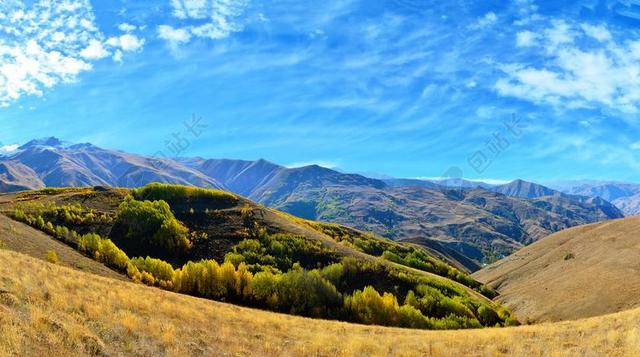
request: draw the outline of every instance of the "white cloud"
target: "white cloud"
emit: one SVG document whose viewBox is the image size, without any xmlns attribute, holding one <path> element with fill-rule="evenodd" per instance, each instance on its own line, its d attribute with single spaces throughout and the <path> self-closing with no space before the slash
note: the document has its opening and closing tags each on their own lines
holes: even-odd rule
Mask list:
<svg viewBox="0 0 640 357">
<path fill-rule="evenodd" d="M 536 42 L 539 37 L 540 36 L 536 33 L 531 31 L 521 31 L 516 34 L 516 43 L 517 47 L 529 47 L 535 45 Z"/>
<path fill-rule="evenodd" d="M 109 45 L 115 48 L 118 48 L 125 52 L 136 51 L 140 50 L 144 46 L 145 40 L 134 35 L 130 34 L 125 34 L 117 37 L 111 37 L 105 42 Z"/>
<path fill-rule="evenodd" d="M 244 27 L 243 22 L 239 20 L 239 16 L 243 15 L 249 3 L 249 0 L 171 0 L 171 5 L 173 9 L 172 14 L 183 22 L 180 27 L 165 25 L 158 25 L 158 36 L 167 41 L 174 47 L 179 44 L 186 43 L 193 38 L 200 38 L 217 40 L 228 37 L 231 33 L 241 31 Z"/>
<path fill-rule="evenodd" d="M 470 27 L 480 29 L 492 26 L 493 25 L 497 22 L 497 15 L 493 12 L 489 12 L 485 14 L 485 15 L 478 19 L 478 21 Z"/>
<path fill-rule="evenodd" d="M 92 69 L 92 62 L 109 56 L 116 48 L 105 41 L 104 36 L 97 28 L 91 5 L 88 0 L 67 0 L 61 1 L 40 0 L 26 4 L 21 1 L 0 1 L 0 107 L 5 107 L 25 95 L 36 95 L 41 96 L 46 88 L 50 88 L 60 83 L 74 82 L 79 74 Z M 139 48 L 143 41 L 136 41 L 126 37 L 117 45 L 123 49 Z"/>
<path fill-rule="evenodd" d="M 506 76 L 498 79 L 494 88 L 500 95 L 516 97 L 539 103 L 549 104 L 559 108 L 590 108 L 596 106 L 603 106 L 623 112 L 637 112 L 640 99 L 640 45 L 623 40 L 615 41 L 608 28 L 601 26 L 594 30 L 594 26 L 570 24 L 565 21 L 552 21 L 550 28 L 544 31 L 532 45 L 532 50 L 546 58 L 538 64 L 530 64 L 516 63 L 498 66 Z M 598 46 L 587 46 L 585 39 L 595 37 L 600 41 L 608 41 Z"/>
<path fill-rule="evenodd" d="M 582 24 L 581 27 L 584 32 L 589 36 L 601 42 L 612 40 L 612 36 L 608 29 L 603 25 L 596 26 L 587 24 Z"/>
<path fill-rule="evenodd" d="M 173 44 L 180 44 L 185 43 L 189 41 L 191 37 L 191 33 L 185 29 L 179 28 L 177 29 L 167 25 L 159 25 L 158 28 L 158 34 L 160 38 L 168 41 Z"/>
<path fill-rule="evenodd" d="M 122 50 L 118 49 L 119 50 L 114 51 L 112 58 L 114 61 L 119 63 L 123 61 L 123 54 Z"/>
<path fill-rule="evenodd" d="M 123 32 L 132 32 L 136 30 L 137 28 L 137 26 L 127 23 L 121 23 L 118 27 L 119 30 Z"/>
<path fill-rule="evenodd" d="M 544 31 L 545 37 L 548 43 L 551 48 L 556 48 L 560 45 L 573 42 L 576 35 L 573 29 L 566 21 L 562 20 L 553 20 L 551 24 L 552 26 Z"/>
<path fill-rule="evenodd" d="M 80 56 L 86 59 L 100 59 L 109 56 L 109 52 L 105 49 L 102 42 L 93 38 L 89 43 L 89 45 L 80 52 Z"/>
</svg>

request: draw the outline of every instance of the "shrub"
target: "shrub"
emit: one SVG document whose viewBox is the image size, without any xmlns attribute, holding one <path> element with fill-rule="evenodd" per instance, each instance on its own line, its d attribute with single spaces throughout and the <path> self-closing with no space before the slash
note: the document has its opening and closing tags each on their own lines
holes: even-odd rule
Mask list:
<svg viewBox="0 0 640 357">
<path fill-rule="evenodd" d="M 201 198 L 218 199 L 233 202 L 238 200 L 237 196 L 231 193 L 221 190 L 171 184 L 151 183 L 143 187 L 132 190 L 133 196 L 138 200 L 149 200 L 153 201 L 158 200 L 170 201 L 181 200 L 189 200 Z"/>
<path fill-rule="evenodd" d="M 146 272 L 150 274 L 158 281 L 171 282 L 173 281 L 174 271 L 173 267 L 169 264 L 159 259 L 152 258 L 147 256 L 145 259 L 140 257 L 131 259 L 131 263 L 141 272 Z"/>
<path fill-rule="evenodd" d="M 244 264 L 240 264 L 237 269 L 230 262 L 226 262 L 220 265 L 214 260 L 203 260 L 198 262 L 191 261 L 184 265 L 181 269 L 177 269 L 173 275 L 173 286 L 176 291 L 193 295 L 223 300 L 231 299 L 239 302 L 251 292 L 251 283 L 253 276 L 247 269 Z"/>
<path fill-rule="evenodd" d="M 520 323 L 517 319 L 510 317 L 508 317 L 505 321 L 504 326 L 519 326 L 520 324 Z"/>
<path fill-rule="evenodd" d="M 485 326 L 492 326 L 500 322 L 500 318 L 493 308 L 483 305 L 478 308 L 478 320 Z"/>
<path fill-rule="evenodd" d="M 320 272 L 321 276 L 333 284 L 338 285 L 342 278 L 344 273 L 344 266 L 340 263 L 334 263 L 323 268 Z"/>
<path fill-rule="evenodd" d="M 356 321 L 362 322 L 368 324 L 374 324 L 392 326 L 399 324 L 399 306 L 397 300 L 393 294 L 384 292 L 381 296 L 372 286 L 366 286 L 363 291 L 357 290 L 350 296 L 347 296 L 344 303 L 345 307 L 351 314 Z"/>
<path fill-rule="evenodd" d="M 50 263 L 54 264 L 58 264 L 60 260 L 56 252 L 52 250 L 50 250 L 46 252 L 45 259 Z"/>
<path fill-rule="evenodd" d="M 257 273 L 253 280 L 252 289 L 254 298 L 259 302 L 275 310 L 306 316 L 324 317 L 339 309 L 342 305 L 342 296 L 331 282 L 323 278 L 318 270 L 307 271 L 302 269 L 295 269 L 283 274 L 277 275 L 265 272 Z"/>
<path fill-rule="evenodd" d="M 433 327 L 433 324 L 430 319 L 424 316 L 419 310 L 414 307 L 410 305 L 405 304 L 399 308 L 398 312 L 399 318 L 399 326 L 413 328 L 428 329 Z"/>
<path fill-rule="evenodd" d="M 91 256 L 95 259 L 107 265 L 120 271 L 127 271 L 129 264 L 129 259 L 125 253 L 121 250 L 109 239 L 104 239 L 98 235 L 93 233 L 89 233 L 78 238 L 78 249 L 83 252 Z"/>
<path fill-rule="evenodd" d="M 298 236 L 290 234 L 274 234 L 270 235 L 261 229 L 254 229 L 252 237 L 248 239 L 245 239 L 233 247 L 231 252 L 225 254 L 225 261 L 230 261 L 237 265 L 240 262 L 245 262 L 252 271 L 257 272 L 261 270 L 266 266 L 270 266 L 278 271 L 285 272 L 291 269 L 296 262 L 308 269 L 333 263 L 338 260 L 336 253 L 332 250 L 325 247 L 318 241 L 308 239 L 302 236 Z"/>
</svg>

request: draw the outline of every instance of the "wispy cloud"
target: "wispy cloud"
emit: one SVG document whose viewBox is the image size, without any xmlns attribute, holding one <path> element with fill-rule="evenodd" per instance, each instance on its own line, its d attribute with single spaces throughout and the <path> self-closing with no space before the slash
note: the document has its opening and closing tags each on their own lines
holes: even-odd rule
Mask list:
<svg viewBox="0 0 640 357">
<path fill-rule="evenodd" d="M 498 19 L 497 15 L 493 12 L 488 12 L 477 20 L 474 24 L 470 25 L 472 29 L 483 29 L 492 26 L 496 23 Z"/>
<path fill-rule="evenodd" d="M 79 74 L 92 69 L 92 62 L 107 57 L 112 54 L 139 50 L 144 42 L 135 35 L 129 34 L 107 40 L 97 27 L 91 5 L 88 0 L 45 1 L 41 0 L 28 5 L 20 1 L 12 1 L 0 2 L 0 106 L 5 107 L 24 95 L 42 95 L 44 90 L 60 83 L 74 82 Z"/>
<path fill-rule="evenodd" d="M 242 16 L 249 3 L 249 0 L 171 0 L 172 15 L 179 20 L 177 25 L 163 24 L 158 26 L 158 35 L 161 39 L 165 40 L 174 48 L 194 38 L 199 38 L 215 40 L 226 38 L 232 33 L 240 31 L 244 28 L 244 24 Z"/>
<path fill-rule="evenodd" d="M 516 46 L 529 47 L 542 54 L 543 58 L 533 63 L 514 62 L 498 66 L 505 75 L 497 80 L 494 88 L 499 94 L 550 105 L 560 109 L 587 108 L 599 106 L 624 112 L 637 113 L 640 96 L 640 40 L 629 40 L 624 36 L 615 37 L 607 26 L 575 23 L 557 19 L 551 20 L 547 29 L 539 32 L 523 31 L 516 34 Z"/>
</svg>

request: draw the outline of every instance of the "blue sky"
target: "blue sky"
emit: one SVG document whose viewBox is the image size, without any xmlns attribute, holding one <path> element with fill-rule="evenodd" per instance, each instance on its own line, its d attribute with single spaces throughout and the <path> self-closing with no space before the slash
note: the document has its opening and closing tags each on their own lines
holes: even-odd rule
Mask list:
<svg viewBox="0 0 640 357">
<path fill-rule="evenodd" d="M 640 181 L 640 6 L 631 1 L 487 1 L 357 0 L 334 1 L 178 0 L 154 1 L 7 1 L 0 2 L 0 140 L 5 150 L 34 138 L 52 135 L 71 142 L 91 142 L 99 146 L 137 153 L 250 159 L 263 158 L 285 165 L 316 163 L 352 172 L 378 173 L 400 177 L 440 177 L 453 170 L 469 178 L 503 180 L 522 178 L 540 181 L 563 179 L 611 179 Z M 190 132 L 185 126 L 194 113 L 201 120 L 197 133 Z"/>
</svg>

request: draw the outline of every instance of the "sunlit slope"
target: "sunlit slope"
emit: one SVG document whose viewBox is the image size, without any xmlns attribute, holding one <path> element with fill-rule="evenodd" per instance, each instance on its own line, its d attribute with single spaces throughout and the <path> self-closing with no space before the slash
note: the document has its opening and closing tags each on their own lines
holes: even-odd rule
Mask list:
<svg viewBox="0 0 640 357">
<path fill-rule="evenodd" d="M 13 252 L 0 249 L 0 355 L 166 355 L 173 356 L 206 355 L 324 356 L 379 355 L 423 356 L 484 355 L 524 355 L 528 356 L 607 355 L 612 356 L 637 355 L 640 344 L 640 309 L 586 320 L 510 328 L 456 331 L 425 331 L 367 326 L 320 320 L 314 320 L 256 310 L 180 295 L 141 285 L 102 277 L 51 264 Z"/>
<path fill-rule="evenodd" d="M 90 258 L 83 255 L 74 249 L 31 227 L 0 214 L 0 246 L 10 250 L 17 251 L 39 259 L 45 259 L 49 252 L 54 252 L 59 260 L 59 264 L 95 274 L 113 278 L 125 279 L 125 277 L 108 268 L 102 264 Z"/>
<path fill-rule="evenodd" d="M 555 321 L 595 316 L 624 310 L 640 306 L 640 216 L 577 227 L 556 233 L 526 247 L 512 255 L 489 266 L 473 275 L 477 279 L 496 288 L 500 294 L 499 301 L 507 305 L 520 317 L 525 317 L 537 321 Z"/>
<path fill-rule="evenodd" d="M 152 184 L 136 190 L 105 188 L 51 188 L 0 196 L 0 212 L 14 219 L 16 226 L 29 225 L 49 235 L 37 234 L 34 238 L 62 242 L 137 282 L 175 292 L 279 312 L 304 316 L 381 325 L 431 329 L 448 329 L 503 326 L 517 323 L 505 309 L 490 300 L 495 293 L 417 247 L 395 242 L 337 225 L 302 220 L 264 207 L 228 192 L 173 185 Z M 29 254 L 19 242 L 7 248 Z M 385 310 L 376 310 L 380 300 Z"/>
</svg>

